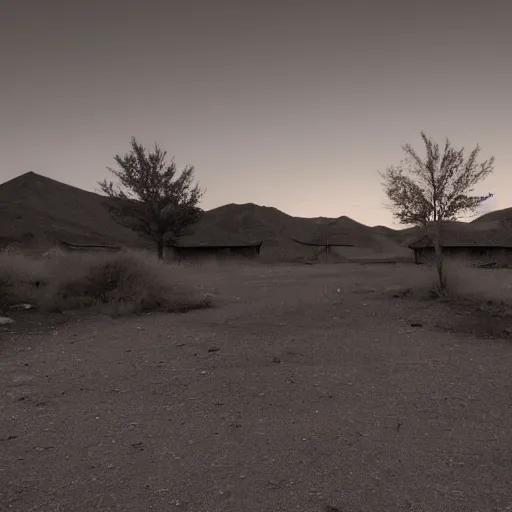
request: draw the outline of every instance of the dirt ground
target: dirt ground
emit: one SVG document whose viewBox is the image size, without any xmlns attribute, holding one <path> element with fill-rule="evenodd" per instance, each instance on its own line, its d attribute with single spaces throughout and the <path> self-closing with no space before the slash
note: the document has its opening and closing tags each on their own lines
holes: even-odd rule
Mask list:
<svg viewBox="0 0 512 512">
<path fill-rule="evenodd" d="M 157 314 L 120 319 L 76 316 L 64 324 L 59 317 L 44 319 L 29 311 L 16 314 L 16 323 L 0 332 L 0 511 L 84 512 L 89 511 L 241 511 L 248 512 L 307 511 L 512 511 L 512 340 L 504 338 L 510 317 L 495 315 L 483 330 L 475 312 L 397 293 L 403 282 L 400 265 L 335 265 L 309 267 L 287 266 L 278 267 L 258 266 L 218 269 L 215 276 L 217 308 L 174 315 Z"/>
</svg>

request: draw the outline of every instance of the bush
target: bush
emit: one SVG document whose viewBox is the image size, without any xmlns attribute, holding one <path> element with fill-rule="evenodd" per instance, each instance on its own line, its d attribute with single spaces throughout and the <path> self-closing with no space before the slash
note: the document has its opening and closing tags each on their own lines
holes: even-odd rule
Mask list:
<svg viewBox="0 0 512 512">
<path fill-rule="evenodd" d="M 512 272 L 507 269 L 485 269 L 470 267 L 457 261 L 448 259 L 445 265 L 447 277 L 448 291 L 449 297 L 499 303 L 512 305 Z"/>
<path fill-rule="evenodd" d="M 36 260 L 20 254 L 10 254 L 4 252 L 0 254 L 0 309 L 8 309 L 10 306 L 22 303 L 38 303 L 41 297 L 41 291 L 44 286 L 46 277 L 46 272 L 44 262 Z"/>
<path fill-rule="evenodd" d="M 437 298 L 441 297 L 447 300 L 467 300 L 479 302 L 488 301 L 512 305 L 512 271 L 505 269 L 481 269 L 468 266 L 458 260 L 445 257 L 444 262 L 444 269 L 447 280 L 447 288 L 443 294 L 439 294 L 437 270 L 434 265 L 427 265 L 411 266 L 408 270 L 403 272 L 401 280 L 403 285 L 411 288 L 414 292 L 432 296 Z"/>
<path fill-rule="evenodd" d="M 0 267 L 0 283 L 3 283 L 0 293 L 0 298 L 6 306 L 22 302 L 30 302 L 47 311 L 66 311 L 86 308 L 113 314 L 126 314 L 150 311 L 180 311 L 211 306 L 211 300 L 191 277 L 190 272 L 178 266 L 158 262 L 156 258 L 143 252 L 130 251 L 116 254 L 61 254 L 44 261 L 32 260 L 19 256 L 3 257 L 8 264 Z M 34 286 L 34 279 L 39 280 L 39 286 Z"/>
</svg>

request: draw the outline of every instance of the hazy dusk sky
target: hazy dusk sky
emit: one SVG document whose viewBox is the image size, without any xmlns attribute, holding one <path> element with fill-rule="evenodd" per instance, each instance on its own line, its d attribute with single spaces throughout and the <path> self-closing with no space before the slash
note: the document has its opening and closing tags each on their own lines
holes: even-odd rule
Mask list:
<svg viewBox="0 0 512 512">
<path fill-rule="evenodd" d="M 227 1 L 37 0 L 0 0 L 0 154 L 0 183 L 29 170 L 88 190 L 97 191 L 97 181 L 110 176 L 105 167 L 114 165 L 113 155 L 128 152 L 131 135 L 149 148 L 156 142 L 174 156 L 179 169 L 193 163 L 199 183 L 207 189 L 202 207 L 207 209 L 233 202 L 273 206 L 292 215 L 308 217 L 346 215 L 369 225 L 383 224 L 396 227 L 387 208 L 377 171 L 399 162 L 406 141 L 421 150 L 421 129 L 442 143 L 447 135 L 455 145 L 471 149 L 480 142 L 483 159 L 496 156 L 495 174 L 478 191 L 496 193 L 488 209 L 512 207 L 512 4 L 505 1 L 457 1 L 231 0 Z"/>
</svg>

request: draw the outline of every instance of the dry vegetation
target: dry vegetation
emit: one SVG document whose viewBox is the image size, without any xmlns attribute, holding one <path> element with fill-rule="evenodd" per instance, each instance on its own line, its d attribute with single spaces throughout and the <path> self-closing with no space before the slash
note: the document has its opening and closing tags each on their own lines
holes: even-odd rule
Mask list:
<svg viewBox="0 0 512 512">
<path fill-rule="evenodd" d="M 155 311 L 174 312 L 207 307 L 213 302 L 222 307 L 230 295 L 230 290 L 245 279 L 244 268 L 256 267 L 266 274 L 280 266 L 257 263 L 212 263 L 178 265 L 159 262 L 154 254 L 141 251 L 130 251 L 116 254 L 57 254 L 49 258 L 34 258 L 19 254 L 0 254 L 0 313 L 9 316 L 14 305 L 32 303 L 42 314 L 80 310 L 105 313 L 115 316 Z M 455 260 L 447 260 L 448 284 L 448 296 L 437 297 L 435 291 L 436 276 L 435 268 L 427 265 L 393 264 L 328 265 L 334 289 L 385 296 L 386 300 L 407 299 L 412 307 L 429 299 L 444 319 L 451 317 L 451 310 L 458 322 L 456 329 L 485 335 L 512 334 L 508 323 L 512 314 L 512 273 L 507 270 L 487 270 L 470 268 Z M 313 277 L 307 266 L 298 265 L 295 273 L 302 275 L 305 281 Z M 443 320 L 445 327 L 454 323 Z"/>
<path fill-rule="evenodd" d="M 507 269 L 482 269 L 469 266 L 456 259 L 445 258 L 445 264 L 447 279 L 448 293 L 446 299 L 449 302 L 465 301 L 477 304 L 482 302 L 512 305 L 512 272 Z M 411 267 L 412 272 L 404 274 L 404 281 L 408 281 L 412 289 L 418 292 L 427 293 L 437 298 L 437 286 L 435 268 L 432 266 L 422 265 Z"/>
<path fill-rule="evenodd" d="M 483 269 L 469 266 L 456 259 L 446 258 L 445 263 L 447 276 L 448 292 L 442 302 L 456 302 L 461 300 L 474 303 L 487 302 L 512 305 L 512 271 L 508 269 Z M 419 265 L 409 264 L 392 266 L 384 265 L 373 266 L 369 263 L 368 268 L 380 268 L 375 275 L 376 282 L 381 282 L 392 279 L 394 284 L 390 289 L 396 294 L 403 296 L 412 296 L 419 299 L 426 298 L 438 298 L 436 283 L 436 270 L 434 265 Z M 384 271 L 387 266 L 389 272 Z"/>
<path fill-rule="evenodd" d="M 138 313 L 148 311 L 179 311 L 210 306 L 210 297 L 190 269 L 167 264 L 159 263 L 154 255 L 138 251 L 129 251 L 125 253 L 111 254 L 59 254 L 47 259 L 36 259 L 20 254 L 8 254 L 4 253 L 0 255 L 0 308 L 8 309 L 19 304 L 29 303 L 45 311 L 66 311 L 86 308 L 116 314 Z"/>
</svg>

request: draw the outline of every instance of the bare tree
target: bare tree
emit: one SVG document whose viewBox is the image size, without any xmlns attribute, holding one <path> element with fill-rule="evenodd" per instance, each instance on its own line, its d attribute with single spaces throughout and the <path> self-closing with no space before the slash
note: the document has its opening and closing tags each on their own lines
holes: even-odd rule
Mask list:
<svg viewBox="0 0 512 512">
<path fill-rule="evenodd" d="M 151 237 L 156 243 L 159 259 L 163 258 L 164 247 L 167 242 L 177 240 L 187 227 L 199 220 L 202 211 L 198 206 L 204 192 L 200 189 L 198 184 L 193 185 L 194 175 L 194 166 L 186 166 L 178 177 L 175 162 L 166 163 L 167 152 L 156 145 L 152 152 L 148 151 L 133 138 L 131 140 L 131 151 L 123 156 L 115 155 L 119 169 L 108 168 L 119 180 L 118 184 L 105 180 L 99 183 L 102 191 L 110 197 L 116 200 L 116 211 L 119 220 L 128 226 Z"/>
<path fill-rule="evenodd" d="M 489 194 L 483 196 L 471 195 L 474 190 L 474 186 L 492 173 L 494 169 L 494 157 L 477 164 L 477 158 L 480 152 L 479 144 L 465 159 L 464 148 L 454 149 L 447 138 L 442 155 L 438 144 L 421 131 L 421 135 L 426 149 L 426 155 L 423 160 L 409 143 L 402 147 L 406 156 L 399 166 L 391 166 L 381 175 L 384 179 L 383 185 L 395 218 L 403 224 L 419 226 L 423 228 L 434 244 L 436 256 L 436 264 L 439 280 L 438 290 L 443 295 L 446 291 L 447 282 L 444 269 L 440 236 L 442 222 L 457 219 L 468 214 L 474 213 L 481 204 L 493 195 Z"/>
</svg>

